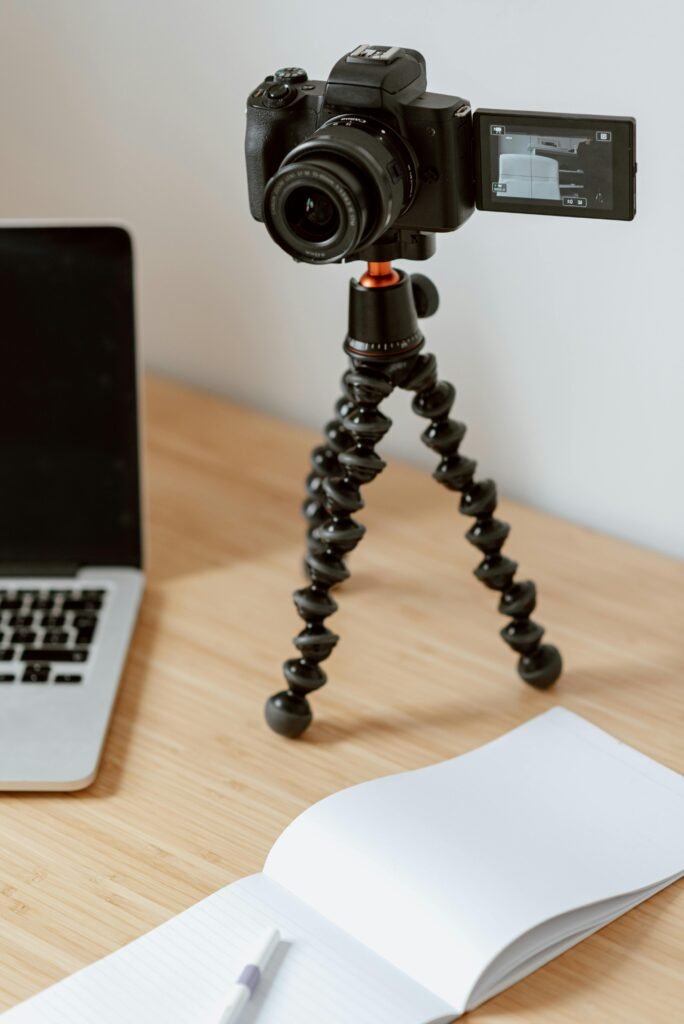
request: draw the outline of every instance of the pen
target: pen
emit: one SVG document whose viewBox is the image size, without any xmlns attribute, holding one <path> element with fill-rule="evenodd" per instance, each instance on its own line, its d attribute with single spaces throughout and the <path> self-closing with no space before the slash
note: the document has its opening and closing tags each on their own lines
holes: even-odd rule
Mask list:
<svg viewBox="0 0 684 1024">
<path fill-rule="evenodd" d="M 261 979 L 262 973 L 265 969 L 280 940 L 280 934 L 278 928 L 270 928 L 261 935 L 233 987 L 227 1004 L 219 1020 L 219 1024 L 234 1024 L 238 1021 L 242 1011 L 254 992 Z"/>
</svg>

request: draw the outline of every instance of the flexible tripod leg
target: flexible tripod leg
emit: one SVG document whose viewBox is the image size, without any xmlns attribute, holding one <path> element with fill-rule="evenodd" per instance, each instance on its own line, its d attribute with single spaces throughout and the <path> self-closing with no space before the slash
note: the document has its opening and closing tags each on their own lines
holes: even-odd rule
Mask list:
<svg viewBox="0 0 684 1024">
<path fill-rule="evenodd" d="M 349 413 L 353 406 L 353 399 L 349 387 L 348 380 L 351 370 L 347 370 L 341 380 L 342 394 L 335 406 L 335 416 L 326 425 L 324 429 L 325 442 L 313 449 L 311 456 L 312 469 L 306 480 L 307 497 L 304 501 L 302 510 L 308 524 L 307 535 L 307 549 L 309 553 L 321 552 L 323 548 L 315 536 L 316 529 L 326 521 L 328 517 L 325 506 L 324 481 L 329 478 L 340 478 L 344 476 L 344 470 L 339 461 L 339 455 L 353 444 L 352 436 L 345 428 L 342 421 Z"/>
<path fill-rule="evenodd" d="M 536 587 L 532 581 L 514 582 L 518 564 L 500 553 L 510 530 L 510 525 L 494 517 L 497 501 L 497 493 L 494 481 L 487 479 L 475 483 L 476 462 L 459 454 L 459 446 L 466 432 L 465 424 L 448 418 L 455 398 L 455 389 L 448 381 L 438 381 L 436 358 L 432 355 L 419 355 L 401 384 L 402 388 L 416 392 L 412 405 L 414 412 L 431 421 L 421 436 L 425 444 L 439 455 L 441 460 L 433 474 L 436 480 L 451 490 L 461 492 L 460 512 L 476 520 L 465 536 L 484 556 L 474 574 L 488 587 L 501 593 L 498 611 L 511 617 L 511 621 L 501 631 L 502 638 L 519 655 L 518 672 L 524 681 L 538 688 L 548 688 L 559 677 L 562 667 L 561 655 L 555 646 L 541 644 L 544 628 L 529 618 L 536 606 Z"/>
<path fill-rule="evenodd" d="M 392 392 L 394 385 L 391 378 L 379 369 L 365 367 L 360 370 L 349 370 L 343 379 L 353 398 L 352 408 L 340 407 L 342 429 L 347 432 L 353 443 L 335 455 L 344 474 L 328 473 L 316 487 L 316 495 L 320 494 L 327 514 L 326 520 L 314 528 L 314 544 L 309 549 L 306 562 L 311 582 L 309 586 L 295 591 L 292 599 L 305 626 L 293 640 L 300 657 L 288 659 L 282 667 L 288 688 L 268 699 L 265 711 L 268 724 L 276 733 L 293 738 L 302 733 L 313 719 L 307 695 L 326 683 L 326 676 L 319 663 L 329 657 L 339 637 L 324 625 L 324 620 L 338 608 L 329 590 L 350 576 L 343 557 L 355 548 L 366 528 L 351 517 L 364 506 L 359 486 L 373 480 L 386 465 L 374 448 L 391 426 L 391 420 L 378 409 L 378 404 Z"/>
<path fill-rule="evenodd" d="M 466 427 L 448 417 L 456 394 L 452 384 L 438 380 L 435 357 L 420 354 L 424 339 L 417 318 L 429 316 L 437 310 L 438 296 L 434 285 L 425 276 L 393 271 L 389 262 L 369 262 L 367 274 L 350 282 L 349 330 L 344 343 L 353 365 L 343 378 L 343 396 L 337 404 L 338 417 L 326 427 L 327 444 L 315 449 L 305 512 L 312 526 L 306 562 L 311 584 L 295 592 L 294 601 L 304 626 L 294 641 L 300 656 L 287 660 L 283 669 L 288 688 L 268 699 L 265 716 L 273 731 L 292 738 L 304 732 L 313 718 L 307 695 L 327 682 L 319 663 L 329 657 L 339 638 L 323 622 L 338 608 L 329 591 L 349 576 L 344 558 L 358 543 L 366 529 L 351 516 L 364 506 L 359 490 L 385 467 L 375 448 L 392 423 L 377 407 L 398 386 L 415 392 L 413 411 L 431 421 L 421 438 L 442 458 L 433 476 L 450 489 L 462 492 L 460 511 L 476 519 L 466 537 L 484 556 L 474 573 L 487 586 L 501 593 L 499 610 L 513 620 L 500 632 L 507 643 L 519 654 L 518 671 L 525 681 L 542 689 L 552 684 L 561 672 L 562 662 L 556 647 L 541 644 L 544 629 L 530 619 L 536 603 L 536 588 L 532 582 L 515 582 L 516 563 L 500 553 L 510 527 L 494 517 L 497 501 L 496 486 L 492 480 L 474 481 L 476 464 L 458 453 Z M 416 246 L 415 258 L 428 258 L 426 236 L 419 235 L 410 242 Z"/>
</svg>

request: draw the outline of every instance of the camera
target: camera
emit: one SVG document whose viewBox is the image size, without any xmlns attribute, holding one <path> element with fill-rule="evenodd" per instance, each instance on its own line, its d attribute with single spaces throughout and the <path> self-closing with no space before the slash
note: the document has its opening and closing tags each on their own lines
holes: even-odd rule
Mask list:
<svg viewBox="0 0 684 1024">
<path fill-rule="evenodd" d="M 434 233 L 455 231 L 476 209 L 630 220 L 635 214 L 635 123 L 633 119 L 491 110 L 472 112 L 469 101 L 461 97 L 427 92 L 426 62 L 418 50 L 363 44 L 338 60 L 326 81 L 310 80 L 302 67 L 286 67 L 269 76 L 247 97 L 246 157 L 250 212 L 256 220 L 263 221 L 275 242 L 295 259 L 314 264 L 353 260 L 424 259 L 434 252 Z"/>
</svg>

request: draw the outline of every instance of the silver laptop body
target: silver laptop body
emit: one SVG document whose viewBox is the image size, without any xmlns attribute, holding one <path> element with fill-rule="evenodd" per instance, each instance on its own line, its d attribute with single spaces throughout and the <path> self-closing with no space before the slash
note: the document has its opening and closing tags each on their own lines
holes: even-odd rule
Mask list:
<svg viewBox="0 0 684 1024">
<path fill-rule="evenodd" d="M 89 785 L 95 778 L 143 590 L 138 413 L 131 241 L 125 229 L 111 226 L 17 225 L 0 227 L 0 354 L 5 371 L 0 388 L 0 705 L 0 790 L 75 790 Z"/>
</svg>

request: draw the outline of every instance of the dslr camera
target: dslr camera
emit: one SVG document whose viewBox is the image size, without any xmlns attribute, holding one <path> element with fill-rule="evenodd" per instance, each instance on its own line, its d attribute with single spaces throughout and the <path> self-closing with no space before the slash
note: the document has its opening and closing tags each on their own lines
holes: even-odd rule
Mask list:
<svg viewBox="0 0 684 1024">
<path fill-rule="evenodd" d="M 354 260 L 379 261 L 400 258 L 425 259 L 434 252 L 434 233 L 456 230 L 475 209 L 625 220 L 635 216 L 635 119 L 486 109 L 473 114 L 466 98 L 427 92 L 426 62 L 418 50 L 362 44 L 338 60 L 326 81 L 310 80 L 302 67 L 285 67 L 270 75 L 250 93 L 247 103 L 246 157 L 250 210 L 255 219 L 263 222 L 278 245 L 297 260 L 315 264 Z"/>
</svg>

